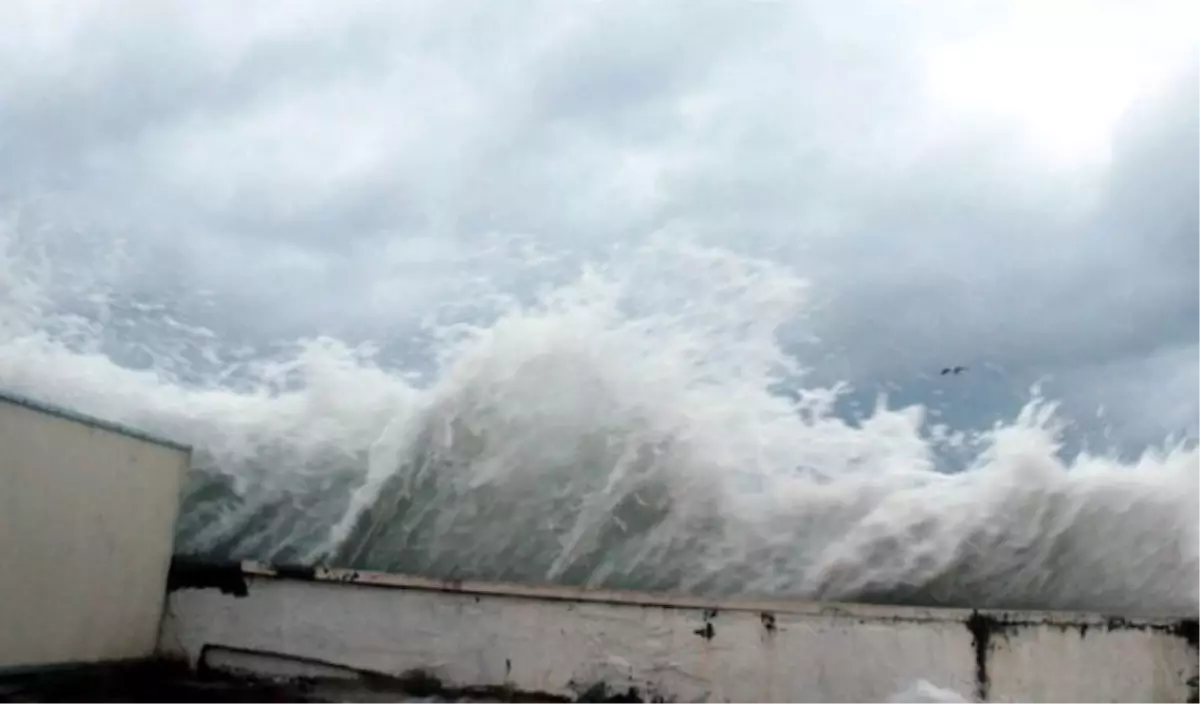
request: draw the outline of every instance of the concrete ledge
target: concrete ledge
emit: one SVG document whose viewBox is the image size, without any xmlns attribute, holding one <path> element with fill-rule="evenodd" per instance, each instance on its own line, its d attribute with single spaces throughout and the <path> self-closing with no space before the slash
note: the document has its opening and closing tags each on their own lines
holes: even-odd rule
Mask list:
<svg viewBox="0 0 1200 704">
<path fill-rule="evenodd" d="M 83 414 L 70 409 L 36 400 L 8 391 L 0 390 L 0 402 L 23 407 L 39 413 L 78 423 L 93 428 L 189 453 L 193 450 L 190 446 L 125 425 Z"/>
<path fill-rule="evenodd" d="M 448 582 L 408 576 L 347 570 L 276 567 L 258 564 L 208 565 L 176 560 L 159 645 L 160 654 L 196 665 L 222 651 L 228 667 L 273 676 L 288 672 L 347 671 L 401 679 L 424 678 L 446 690 L 469 687 L 533 693 L 557 699 L 603 698 L 679 701 L 883 701 L 920 679 L 982 701 L 1186 701 L 1196 699 L 1197 625 L 1195 618 L 1134 620 L 1091 614 L 910 608 L 771 600 L 714 601 L 683 596 L 475 582 Z"/>
<path fill-rule="evenodd" d="M 11 395 L 0 395 L 0 478 L 0 669 L 142 658 L 153 654 L 162 611 L 180 493 L 192 457 L 186 447 Z"/>
</svg>

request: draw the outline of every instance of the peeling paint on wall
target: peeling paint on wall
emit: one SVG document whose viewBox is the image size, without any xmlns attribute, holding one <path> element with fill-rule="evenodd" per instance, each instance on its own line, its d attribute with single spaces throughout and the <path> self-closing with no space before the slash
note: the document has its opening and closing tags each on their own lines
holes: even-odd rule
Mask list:
<svg viewBox="0 0 1200 704">
<path fill-rule="evenodd" d="M 248 594 L 238 599 L 218 587 L 173 591 L 161 645 L 165 654 L 195 660 L 208 644 L 216 642 L 278 657 L 308 658 L 389 678 L 412 678 L 445 693 L 481 687 L 510 696 L 535 695 L 542 700 L 665 701 L 883 701 L 920 680 L 982 700 L 1073 701 L 1186 701 L 1194 696 L 1197 659 L 1195 619 L 1134 620 L 1083 614 L 973 611 L 778 601 L 710 601 L 689 597 L 470 582 L 445 583 L 421 578 L 365 572 L 281 569 L 247 563 L 240 569 Z"/>
</svg>

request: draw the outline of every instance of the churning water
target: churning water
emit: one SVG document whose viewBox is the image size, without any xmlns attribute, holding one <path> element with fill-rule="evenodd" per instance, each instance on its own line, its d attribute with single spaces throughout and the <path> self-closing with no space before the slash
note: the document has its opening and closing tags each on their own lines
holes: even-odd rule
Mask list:
<svg viewBox="0 0 1200 704">
<path fill-rule="evenodd" d="M 194 444 L 195 464 L 179 526 L 178 550 L 217 557 L 309 562 L 446 577 L 534 581 L 625 588 L 981 607 L 1081 609 L 1150 614 L 1194 614 L 1197 610 L 1198 457 L 1195 447 L 1164 444 L 1129 464 L 1104 455 L 1063 456 L 1056 404 L 1036 396 L 1009 422 L 974 434 L 954 434 L 927 422 L 922 408 L 878 408 L 861 422 L 847 423 L 832 413 L 840 389 L 810 389 L 776 331 L 804 317 L 806 287 L 790 270 L 723 251 L 681 246 L 658 246 L 608 254 L 569 277 L 550 277 L 537 295 L 505 297 L 504 285 L 534 291 L 533 263 L 507 284 L 475 282 L 403 336 L 416 341 L 386 353 L 323 338 L 272 351 L 240 349 L 205 329 L 185 325 L 170 304 L 135 302 L 98 271 L 103 258 L 62 252 L 10 233 L 0 239 L 0 387 Z M 520 248 L 505 253 L 520 272 Z M 969 458 L 945 472 L 945 457 Z"/>
</svg>

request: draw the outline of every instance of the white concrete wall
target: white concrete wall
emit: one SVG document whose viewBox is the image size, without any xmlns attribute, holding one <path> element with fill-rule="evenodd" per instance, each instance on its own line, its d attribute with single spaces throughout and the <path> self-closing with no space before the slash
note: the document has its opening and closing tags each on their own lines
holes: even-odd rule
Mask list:
<svg viewBox="0 0 1200 704">
<path fill-rule="evenodd" d="M 182 482 L 190 463 L 189 449 L 13 397 L 0 396 L 0 669 L 133 658 L 153 655 L 161 615 Z"/>
<path fill-rule="evenodd" d="M 274 575 L 269 568 L 249 565 L 205 578 L 201 571 L 176 581 L 163 622 L 160 653 L 198 665 L 271 674 L 305 671 L 326 677 L 335 666 L 401 677 L 423 670 L 449 687 L 502 686 L 545 695 L 572 697 L 601 681 L 613 692 L 636 688 L 641 697 L 680 701 L 883 701 L 919 680 L 989 701 L 1185 701 L 1190 695 L 1188 680 L 1198 674 L 1194 622 L 1118 622 L 1091 615 L 1018 612 L 998 613 L 785 602 L 731 602 L 716 604 L 690 598 L 481 583 L 442 583 L 418 578 L 334 570 Z"/>
</svg>

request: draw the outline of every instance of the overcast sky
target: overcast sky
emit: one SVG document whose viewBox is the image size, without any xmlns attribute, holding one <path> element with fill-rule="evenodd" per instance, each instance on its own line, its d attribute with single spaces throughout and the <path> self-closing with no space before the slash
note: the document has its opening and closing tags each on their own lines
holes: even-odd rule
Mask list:
<svg viewBox="0 0 1200 704">
<path fill-rule="evenodd" d="M 229 325 L 248 320 L 306 333 L 358 326 L 369 334 L 374 320 L 436 300 L 458 258 L 489 234 L 520 234 L 558 248 L 641 240 L 665 228 L 730 249 L 778 258 L 812 281 L 818 310 L 810 324 L 823 343 L 817 374 L 867 387 L 893 381 L 904 400 L 952 399 L 975 414 L 1014 407 L 1032 381 L 1048 376 L 1080 415 L 1102 407 L 1121 438 L 1155 442 L 1168 430 L 1196 435 L 1198 382 L 1198 16 L 1192 2 L 907 0 L 570 2 L 399 1 L 175 2 L 8 0 L 0 10 L 0 207 L 22 224 L 95 238 L 125 237 L 148 261 L 139 285 L 216 290 Z M 973 367 L 953 388 L 935 372 L 949 363 Z"/>
</svg>

